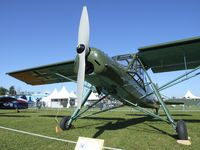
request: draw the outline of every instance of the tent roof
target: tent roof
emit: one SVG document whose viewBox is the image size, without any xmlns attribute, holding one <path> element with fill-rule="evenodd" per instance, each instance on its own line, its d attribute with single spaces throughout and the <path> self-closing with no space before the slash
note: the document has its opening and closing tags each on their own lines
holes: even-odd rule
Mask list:
<svg viewBox="0 0 200 150">
<path fill-rule="evenodd" d="M 57 89 L 55 88 L 52 93 L 47 97 L 49 98 L 53 98 L 57 97 L 58 93 Z"/>
<path fill-rule="evenodd" d="M 69 93 L 69 97 L 72 98 L 77 98 L 76 93 L 75 95 L 74 91 L 72 91 Z"/>
<path fill-rule="evenodd" d="M 69 98 L 69 93 L 65 87 L 63 86 L 61 90 L 58 92 L 57 89 L 54 89 L 52 93 L 48 96 L 48 99 L 65 99 Z"/>
<path fill-rule="evenodd" d="M 188 98 L 196 99 L 200 99 L 200 97 L 198 97 L 192 94 L 190 90 L 188 90 L 184 97 L 187 99 Z"/>
<path fill-rule="evenodd" d="M 58 93 L 58 97 L 56 98 L 64 99 L 65 98 L 69 98 L 69 93 L 65 87 L 64 85 L 62 88 Z"/>
</svg>

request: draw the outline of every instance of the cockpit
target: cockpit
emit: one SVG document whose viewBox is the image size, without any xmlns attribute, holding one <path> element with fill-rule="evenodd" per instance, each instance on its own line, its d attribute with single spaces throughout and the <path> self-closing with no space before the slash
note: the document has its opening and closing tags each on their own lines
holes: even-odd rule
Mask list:
<svg viewBox="0 0 200 150">
<path fill-rule="evenodd" d="M 125 68 L 127 72 L 146 92 L 145 86 L 145 82 L 146 80 L 145 78 L 144 71 L 140 63 L 137 61 L 136 56 L 135 54 L 125 54 L 127 55 L 122 55 L 114 56 L 113 59 L 118 62 L 118 63 L 121 67 Z"/>
</svg>

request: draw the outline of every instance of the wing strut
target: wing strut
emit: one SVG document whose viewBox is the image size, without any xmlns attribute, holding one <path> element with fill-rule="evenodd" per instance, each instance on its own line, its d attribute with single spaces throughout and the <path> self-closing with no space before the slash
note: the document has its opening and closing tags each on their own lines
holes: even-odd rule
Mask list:
<svg viewBox="0 0 200 150">
<path fill-rule="evenodd" d="M 199 67 L 197 67 L 194 69 L 186 73 L 183 73 L 185 74 L 179 76 L 171 81 L 170 81 L 167 83 L 159 87 L 158 90 L 159 92 L 166 89 L 178 84 L 190 79 L 197 76 L 198 75 L 200 75 L 200 71 L 196 73 L 195 72 L 200 69 L 200 65 Z M 155 93 L 153 92 L 151 92 L 139 98 L 142 99 L 143 99 Z"/>
<path fill-rule="evenodd" d="M 168 108 L 167 107 L 162 99 L 160 94 L 159 91 L 156 86 L 152 81 L 145 68 L 139 58 L 138 57 L 138 61 L 143 68 L 145 74 L 148 79 L 153 90 L 153 92 L 158 100 L 160 104 L 161 104 L 164 111 L 170 124 L 171 124 L 174 129 L 176 129 L 176 124 L 171 115 L 169 112 Z"/>
<path fill-rule="evenodd" d="M 173 127 L 177 134 L 179 139 L 182 140 L 188 140 L 188 134 L 186 125 L 184 121 L 182 120 L 177 121 L 177 123 L 174 121 L 167 107 L 160 94 L 158 89 L 154 83 L 153 83 L 144 66 L 138 57 L 138 61 L 143 68 L 145 74 L 147 78 L 150 83 L 152 90 L 153 88 L 153 93 L 154 93 L 157 99 L 161 105 L 167 117 L 167 120 L 169 124 Z M 157 118 L 159 118 L 158 116 Z"/>
</svg>

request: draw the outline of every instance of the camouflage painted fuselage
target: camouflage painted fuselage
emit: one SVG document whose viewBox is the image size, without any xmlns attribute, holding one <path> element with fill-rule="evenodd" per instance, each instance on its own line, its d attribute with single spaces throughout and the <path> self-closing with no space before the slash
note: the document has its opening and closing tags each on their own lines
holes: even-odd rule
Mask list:
<svg viewBox="0 0 200 150">
<path fill-rule="evenodd" d="M 109 94 L 110 95 L 116 99 L 120 100 L 123 103 L 128 105 L 124 100 L 124 99 L 129 101 L 142 107 L 149 108 L 159 108 L 159 105 L 158 105 L 154 96 L 149 96 L 141 100 L 140 98 L 150 92 L 151 92 L 151 88 L 149 86 L 143 87 L 126 71 L 126 68 L 113 59 L 111 58 L 101 51 L 95 48 L 90 48 L 90 50 L 87 55 L 86 60 L 86 81 L 88 82 L 97 88 L 97 90 L 105 94 Z M 75 73 L 76 71 L 78 66 L 77 65 L 77 61 L 76 60 L 75 67 Z"/>
</svg>

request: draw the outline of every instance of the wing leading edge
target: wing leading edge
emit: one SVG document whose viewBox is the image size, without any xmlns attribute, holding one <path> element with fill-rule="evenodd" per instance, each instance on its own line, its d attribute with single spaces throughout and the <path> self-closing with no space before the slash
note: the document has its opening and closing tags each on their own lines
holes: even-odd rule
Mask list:
<svg viewBox="0 0 200 150">
<path fill-rule="evenodd" d="M 29 69 L 12 72 L 6 73 L 9 75 L 24 82 L 28 84 L 35 85 L 49 84 L 53 83 L 66 82 L 71 82 L 72 80 L 76 80 L 76 76 L 77 76 L 74 72 L 74 60 L 70 61 L 69 61 L 52 64 Z"/>
<path fill-rule="evenodd" d="M 197 67 L 200 66 L 200 37 L 196 37 L 194 38 L 187 39 L 171 42 L 165 43 L 157 45 L 150 46 L 139 48 L 138 56 L 142 62 L 147 68 L 151 68 L 154 73 L 163 72 L 174 71 L 179 70 L 192 69 Z"/>
</svg>

